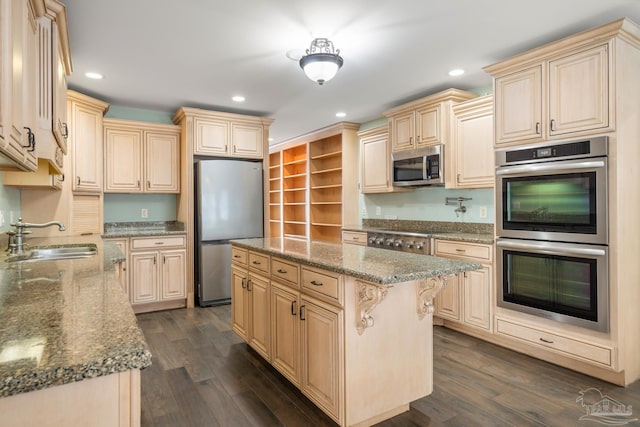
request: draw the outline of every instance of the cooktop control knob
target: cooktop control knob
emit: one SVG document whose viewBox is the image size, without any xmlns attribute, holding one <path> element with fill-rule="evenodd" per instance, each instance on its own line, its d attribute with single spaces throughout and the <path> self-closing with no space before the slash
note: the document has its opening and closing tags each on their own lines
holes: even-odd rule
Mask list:
<svg viewBox="0 0 640 427">
<path fill-rule="evenodd" d="M 394 242 L 395 241 L 391 238 L 390 238 L 386 240 L 386 245 L 391 246 L 393 246 Z"/>
<path fill-rule="evenodd" d="M 422 250 L 424 247 L 424 242 L 418 242 L 416 245 L 416 249 L 418 250 Z"/>
<path fill-rule="evenodd" d="M 407 250 L 408 249 L 414 248 L 413 247 L 415 243 L 415 241 L 411 241 L 407 242 L 405 246 L 406 246 Z"/>
<path fill-rule="evenodd" d="M 400 239 L 396 239 L 394 242 L 394 246 L 397 248 L 401 248 L 402 246 L 402 240 Z"/>
</svg>

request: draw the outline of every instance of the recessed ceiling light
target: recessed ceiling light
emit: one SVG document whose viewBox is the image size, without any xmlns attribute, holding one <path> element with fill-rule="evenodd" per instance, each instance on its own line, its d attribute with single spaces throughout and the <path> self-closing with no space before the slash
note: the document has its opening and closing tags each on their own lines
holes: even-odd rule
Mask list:
<svg viewBox="0 0 640 427">
<path fill-rule="evenodd" d="M 448 72 L 449 76 L 459 76 L 464 74 L 465 72 L 465 70 L 461 69 L 452 69 L 449 73 Z"/>
<path fill-rule="evenodd" d="M 85 76 L 92 79 L 103 79 L 104 76 L 102 74 L 95 72 L 87 72 L 86 71 Z"/>
<path fill-rule="evenodd" d="M 243 102 L 245 101 L 245 97 L 240 95 L 235 95 L 237 96 L 233 96 L 232 99 L 235 102 Z"/>
<path fill-rule="evenodd" d="M 273 138 L 269 137 L 268 140 L 269 142 L 273 142 L 275 140 Z"/>
<path fill-rule="evenodd" d="M 342 118 L 346 116 L 346 113 L 344 112 L 337 112 L 336 115 L 336 117 Z"/>
</svg>

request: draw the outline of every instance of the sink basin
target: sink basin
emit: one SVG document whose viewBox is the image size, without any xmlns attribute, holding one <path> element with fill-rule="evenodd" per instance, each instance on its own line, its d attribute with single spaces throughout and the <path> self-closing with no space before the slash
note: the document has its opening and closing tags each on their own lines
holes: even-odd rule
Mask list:
<svg viewBox="0 0 640 427">
<path fill-rule="evenodd" d="M 22 255 L 15 256 L 7 260 L 9 262 L 14 262 L 18 261 L 27 262 L 53 260 L 58 260 L 82 258 L 88 258 L 97 254 L 97 248 L 95 244 L 73 244 L 71 245 L 64 245 L 53 247 L 40 247 L 34 248 Z"/>
</svg>

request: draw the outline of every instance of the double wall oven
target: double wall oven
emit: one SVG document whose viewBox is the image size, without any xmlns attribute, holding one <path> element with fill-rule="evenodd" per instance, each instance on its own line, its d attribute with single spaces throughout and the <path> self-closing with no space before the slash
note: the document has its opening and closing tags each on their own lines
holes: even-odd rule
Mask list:
<svg viewBox="0 0 640 427">
<path fill-rule="evenodd" d="M 498 306 L 549 318 L 554 320 L 605 332 L 609 330 L 609 314 L 608 257 L 607 136 L 577 141 L 547 143 L 496 150 L 496 208 Z"/>
</svg>

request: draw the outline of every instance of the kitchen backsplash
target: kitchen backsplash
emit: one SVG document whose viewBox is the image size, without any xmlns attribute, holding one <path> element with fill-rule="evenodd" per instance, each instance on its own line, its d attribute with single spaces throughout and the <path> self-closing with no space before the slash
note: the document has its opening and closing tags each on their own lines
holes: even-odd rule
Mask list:
<svg viewBox="0 0 640 427">
<path fill-rule="evenodd" d="M 172 221 L 176 220 L 176 195 L 172 194 L 116 194 L 106 193 L 104 196 L 104 223 L 115 222 L 148 221 Z M 147 210 L 145 218 L 143 210 Z"/>
<path fill-rule="evenodd" d="M 360 206 L 360 219 L 388 219 L 455 222 L 462 223 L 494 223 L 495 216 L 494 201 L 494 189 L 458 190 L 452 190 L 439 187 L 424 187 L 410 192 L 361 195 Z M 462 203 L 467 209 L 466 213 L 456 214 L 455 210 L 458 205 L 445 205 L 445 197 L 466 197 L 472 199 Z"/>
<path fill-rule="evenodd" d="M 21 191 L 15 188 L 5 186 L 2 184 L 3 180 L 3 173 L 0 171 L 0 232 L 4 232 L 11 229 L 10 223 L 17 220 L 20 215 L 21 209 Z"/>
</svg>

